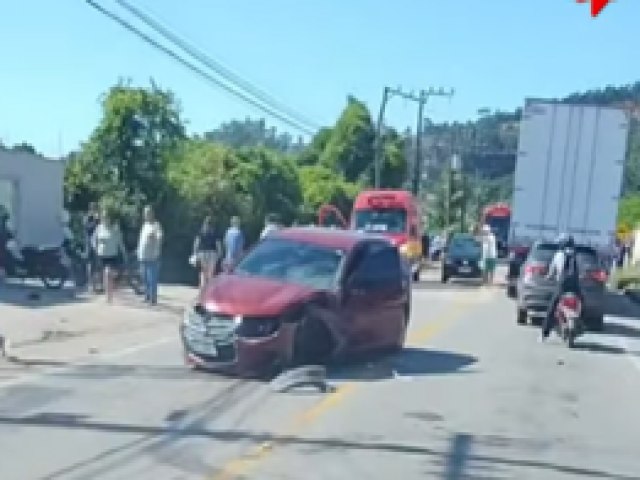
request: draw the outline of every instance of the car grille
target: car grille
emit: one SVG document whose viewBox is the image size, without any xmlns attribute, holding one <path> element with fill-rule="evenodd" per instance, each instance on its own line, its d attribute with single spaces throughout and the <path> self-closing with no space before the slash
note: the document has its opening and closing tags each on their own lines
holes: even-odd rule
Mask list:
<svg viewBox="0 0 640 480">
<path fill-rule="evenodd" d="M 234 362 L 236 358 L 236 348 L 234 344 L 228 345 L 217 345 L 217 355 L 214 356 L 197 352 L 198 357 L 202 358 L 205 362 L 212 363 L 227 363 Z"/>
<path fill-rule="evenodd" d="M 266 337 L 274 334 L 278 329 L 280 325 L 280 321 L 279 317 L 269 316 L 262 317 L 249 316 L 243 317 L 243 321 L 237 329 L 236 332 L 239 337 L 250 338 L 257 338 Z"/>
</svg>

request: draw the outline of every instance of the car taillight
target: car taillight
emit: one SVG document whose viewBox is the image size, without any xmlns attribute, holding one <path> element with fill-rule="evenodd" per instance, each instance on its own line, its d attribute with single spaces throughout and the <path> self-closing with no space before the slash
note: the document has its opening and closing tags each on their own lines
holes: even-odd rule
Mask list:
<svg viewBox="0 0 640 480">
<path fill-rule="evenodd" d="M 539 265 L 527 265 L 525 268 L 525 275 L 529 276 L 540 275 L 544 275 L 546 272 L 546 267 Z"/>
<path fill-rule="evenodd" d="M 568 296 L 563 296 L 561 300 L 561 305 L 566 308 L 573 310 L 577 310 L 579 306 L 579 300 L 577 296 L 571 295 L 566 295 Z"/>
<path fill-rule="evenodd" d="M 596 271 L 591 271 L 589 275 L 591 279 L 601 283 L 605 283 L 607 280 L 607 273 L 603 270 L 594 270 Z"/>
</svg>

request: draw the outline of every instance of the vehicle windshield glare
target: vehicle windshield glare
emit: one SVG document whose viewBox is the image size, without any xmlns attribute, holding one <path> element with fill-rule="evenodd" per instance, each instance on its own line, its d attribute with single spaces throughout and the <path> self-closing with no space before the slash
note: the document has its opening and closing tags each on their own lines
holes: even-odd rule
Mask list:
<svg viewBox="0 0 640 480">
<path fill-rule="evenodd" d="M 597 252 L 593 248 L 585 246 L 576 246 L 575 250 L 578 267 L 582 272 L 589 270 L 596 269 L 600 266 Z M 558 245 L 554 243 L 542 243 L 532 250 L 531 255 L 531 259 L 536 262 L 550 264 L 551 260 L 558 249 Z"/>
<path fill-rule="evenodd" d="M 401 209 L 394 209 L 386 208 L 384 209 L 371 209 L 359 210 L 355 212 L 355 229 L 367 232 L 390 233 L 405 233 L 407 229 L 407 214 L 405 210 Z"/>
<path fill-rule="evenodd" d="M 477 256 L 481 255 L 481 245 L 474 237 L 464 237 L 455 237 L 452 239 L 448 248 L 448 254 L 455 256 Z"/>
<path fill-rule="evenodd" d="M 332 288 L 336 283 L 338 274 L 344 255 L 344 251 L 329 248 L 305 242 L 279 238 L 270 238 L 263 241 L 242 260 L 234 270 L 236 274 L 262 277 L 279 281 L 307 286 L 315 289 L 324 290 Z"/>
</svg>

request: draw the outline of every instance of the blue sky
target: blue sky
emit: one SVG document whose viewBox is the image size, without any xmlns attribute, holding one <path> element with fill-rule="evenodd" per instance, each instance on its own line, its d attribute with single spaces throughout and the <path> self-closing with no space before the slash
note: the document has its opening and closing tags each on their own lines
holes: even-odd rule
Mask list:
<svg viewBox="0 0 640 480">
<path fill-rule="evenodd" d="M 619 85 L 640 80 L 640 64 L 637 60 L 637 22 L 640 17 L 640 0 L 617 0 L 596 19 L 591 19 L 588 6 L 569 0 L 277 0 L 130 0 L 216 59 L 320 125 L 334 123 L 349 93 L 367 102 L 375 117 L 384 85 L 416 90 L 432 85 L 456 88 L 453 100 L 433 99 L 426 111 L 435 121 L 472 118 L 480 107 L 511 109 L 521 105 L 525 96 L 554 97 L 609 84 Z M 22 0 L 4 3 L 0 24 L 0 137 L 5 143 L 30 142 L 47 155 L 56 156 L 78 146 L 89 134 L 100 118 L 99 96 L 122 76 L 138 84 L 148 84 L 149 78 L 177 93 L 191 132 L 202 132 L 228 119 L 260 116 L 259 112 L 200 79 L 92 9 L 82 0 Z M 387 123 L 402 128 L 415 122 L 416 105 L 397 99 L 390 104 Z M 121 13 L 113 0 L 98 0 L 102 5 Z"/>
</svg>

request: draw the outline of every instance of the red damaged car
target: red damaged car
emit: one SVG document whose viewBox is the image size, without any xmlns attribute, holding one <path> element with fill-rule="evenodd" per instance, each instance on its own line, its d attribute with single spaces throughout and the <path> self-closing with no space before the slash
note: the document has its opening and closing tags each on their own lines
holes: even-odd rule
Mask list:
<svg viewBox="0 0 640 480">
<path fill-rule="evenodd" d="M 203 303 L 187 308 L 180 331 L 187 361 L 191 366 L 239 374 L 260 374 L 291 365 L 322 363 L 372 349 L 401 349 L 404 343 L 411 307 L 410 273 L 402 261 L 397 248 L 386 239 L 356 232 L 311 227 L 281 230 L 270 235 L 249 252 L 231 273 L 221 275 L 208 287 Z"/>
</svg>

